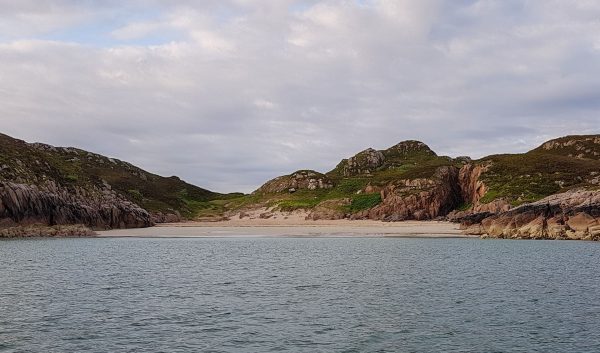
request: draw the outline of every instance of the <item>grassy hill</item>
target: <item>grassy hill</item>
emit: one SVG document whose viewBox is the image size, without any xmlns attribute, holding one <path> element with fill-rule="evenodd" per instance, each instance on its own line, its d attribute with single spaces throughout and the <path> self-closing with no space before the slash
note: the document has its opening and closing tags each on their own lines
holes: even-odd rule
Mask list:
<svg viewBox="0 0 600 353">
<path fill-rule="evenodd" d="M 488 156 L 475 162 L 489 166 L 487 171 L 483 173 L 481 179 L 489 189 L 480 202 L 489 202 L 502 197 L 514 205 L 536 201 L 550 195 L 575 188 L 598 189 L 598 177 L 600 173 L 600 136 L 591 136 L 569 136 L 551 140 L 531 151 L 521 154 L 508 154 Z"/>
<path fill-rule="evenodd" d="M 211 201 L 213 205 L 219 204 L 220 211 L 241 209 L 245 207 L 276 207 L 284 211 L 292 211 L 296 209 L 312 209 L 325 201 L 336 200 L 344 200 L 334 205 L 345 212 L 352 213 L 362 211 L 378 205 L 381 201 L 379 189 L 395 181 L 407 179 L 432 178 L 439 166 L 462 166 L 461 160 L 455 160 L 448 157 L 437 156 L 428 146 L 421 142 L 412 140 L 402 142 L 385 150 L 378 151 L 373 149 L 368 149 L 340 162 L 334 169 L 324 174 L 310 170 L 300 171 L 273 179 L 262 186 L 252 194 L 226 201 Z M 294 174 L 308 172 L 331 183 L 331 187 L 314 189 L 300 188 L 294 188 L 294 192 L 289 192 L 288 188 L 283 187 L 273 188 L 272 184 L 293 179 Z M 209 216 L 210 212 L 203 214 Z"/>
<path fill-rule="evenodd" d="M 435 179 L 438 168 L 445 166 L 460 168 L 466 164 L 485 166 L 479 180 L 485 184 L 487 191 L 480 202 L 485 203 L 501 199 L 515 206 L 528 202 L 536 201 L 553 194 L 575 188 L 598 189 L 600 174 L 600 135 L 587 135 L 585 136 L 569 136 L 549 141 L 529 152 L 520 154 L 505 154 L 488 156 L 474 161 L 467 157 L 452 158 L 438 155 L 422 142 L 416 141 L 405 141 L 384 150 L 367 149 L 350 158 L 344 159 L 332 170 L 324 174 L 312 171 L 316 175 L 322 176 L 332 183 L 332 188 L 310 190 L 306 189 L 294 189 L 293 193 L 284 188 L 280 188 L 277 193 L 263 186 L 252 194 L 226 201 L 211 201 L 220 212 L 256 206 L 277 207 L 283 210 L 312 209 L 325 201 L 334 200 L 345 200 L 340 207 L 350 213 L 358 212 L 378 205 L 381 201 L 379 190 L 387 186 L 403 183 L 407 180 L 428 179 Z M 426 186 L 411 189 L 404 194 L 417 193 L 427 190 Z M 293 174 L 274 179 L 277 180 L 289 180 Z M 467 209 L 469 205 L 465 204 L 460 207 Z"/>
<path fill-rule="evenodd" d="M 39 143 L 28 143 L 0 133 L 0 182 L 5 181 L 36 185 L 49 182 L 72 189 L 76 186 L 85 190 L 88 186 L 109 187 L 150 212 L 172 213 L 177 210 L 183 217 L 194 218 L 199 210 L 205 208 L 208 201 L 216 199 L 223 199 L 229 196 L 216 193 L 187 183 L 174 176 L 164 177 L 147 172 L 129 163 L 75 148 L 56 147 Z"/>
</svg>

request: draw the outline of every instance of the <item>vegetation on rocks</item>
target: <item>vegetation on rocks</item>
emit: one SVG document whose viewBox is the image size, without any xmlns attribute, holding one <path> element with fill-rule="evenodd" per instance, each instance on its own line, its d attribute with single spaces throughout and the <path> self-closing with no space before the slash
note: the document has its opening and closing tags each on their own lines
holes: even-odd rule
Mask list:
<svg viewBox="0 0 600 353">
<path fill-rule="evenodd" d="M 596 136 L 571 136 L 550 141 L 527 153 L 488 156 L 478 160 L 472 160 L 468 157 L 451 158 L 437 155 L 426 145 L 418 141 L 405 141 L 384 150 L 367 149 L 352 157 L 343 160 L 332 170 L 324 174 L 310 172 L 328 180 L 331 186 L 326 189 L 300 190 L 285 188 L 273 189 L 273 180 L 266 184 L 251 195 L 224 204 L 224 210 L 234 210 L 245 207 L 275 207 L 288 211 L 303 209 L 310 211 L 310 218 L 319 219 L 330 217 L 365 218 L 392 220 L 413 219 L 430 219 L 452 213 L 451 217 L 481 212 L 498 212 L 513 207 L 540 200 L 550 195 L 575 189 L 595 190 L 600 188 L 600 138 Z M 291 175 L 273 179 L 280 182 L 292 180 Z"/>
<path fill-rule="evenodd" d="M 533 202 L 556 193 L 563 192 L 576 188 L 592 188 L 600 184 L 600 138 L 587 136 L 577 137 L 567 137 L 547 142 L 540 147 L 523 154 L 516 154 L 496 155 L 483 158 L 476 162 L 490 167 L 482 176 L 482 180 L 488 187 L 487 193 L 480 201 L 486 203 L 502 197 L 515 206 L 529 202 Z M 580 145 L 568 141 L 578 141 L 582 139 L 588 144 Z M 577 156 L 573 153 L 582 151 Z"/>
<path fill-rule="evenodd" d="M 14 223 L 31 222 L 40 222 L 52 225 L 56 222 L 64 222 L 68 224 L 79 221 L 93 227 L 134 227 L 150 225 L 155 222 L 176 221 L 185 218 L 194 218 L 209 200 L 224 199 L 230 196 L 215 193 L 187 183 L 176 177 L 162 177 L 145 171 L 128 163 L 75 148 L 56 147 L 39 143 L 29 143 L 0 134 L 0 184 L 3 193 L 0 197 L 0 225 L 3 219 L 10 220 Z"/>
<path fill-rule="evenodd" d="M 391 221 L 410 219 L 433 219 L 442 217 L 471 224 L 471 229 L 487 229 L 487 224 L 513 224 L 510 217 L 518 217 L 525 210 L 542 223 L 544 206 L 536 203 L 558 194 L 569 200 L 582 198 L 581 191 L 590 192 L 595 201 L 600 191 L 600 135 L 570 136 L 549 141 L 527 153 L 494 155 L 475 160 L 465 157 L 452 158 L 438 155 L 420 141 L 404 141 L 384 150 L 367 149 L 342 161 L 331 171 L 323 173 L 312 170 L 302 170 L 270 180 L 251 194 L 218 194 L 189 184 L 176 177 L 163 177 L 149 173 L 128 163 L 78 149 L 55 147 L 43 144 L 30 144 L 0 134 L 0 225 L 9 226 L 19 223 L 67 224 L 82 223 L 91 227 L 119 227 L 144 226 L 157 222 L 174 221 L 184 218 L 210 220 L 218 220 L 249 209 L 270 208 L 288 212 L 306 209 L 309 219 L 375 219 Z M 593 218 L 587 224 L 594 224 L 598 211 L 577 208 L 578 212 Z M 491 215 L 505 215 L 490 222 Z M 560 204 L 553 209 L 554 214 L 560 213 Z"/>
</svg>

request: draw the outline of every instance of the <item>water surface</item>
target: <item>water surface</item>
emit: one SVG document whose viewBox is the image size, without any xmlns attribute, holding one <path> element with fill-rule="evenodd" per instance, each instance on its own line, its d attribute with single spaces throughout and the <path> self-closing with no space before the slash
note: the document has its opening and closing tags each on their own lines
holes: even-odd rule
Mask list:
<svg viewBox="0 0 600 353">
<path fill-rule="evenodd" d="M 600 352 L 600 302 L 600 244 L 588 242 L 550 241 L 516 241 L 464 239 L 348 238 L 232 238 L 174 239 L 100 238 L 96 239 L 33 239 L 0 241 L 0 352 L 409 352 Z"/>
</svg>

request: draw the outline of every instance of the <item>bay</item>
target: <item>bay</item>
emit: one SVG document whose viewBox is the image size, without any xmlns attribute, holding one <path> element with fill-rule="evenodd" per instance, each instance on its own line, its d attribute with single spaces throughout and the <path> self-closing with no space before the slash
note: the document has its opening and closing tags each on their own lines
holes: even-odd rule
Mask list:
<svg viewBox="0 0 600 353">
<path fill-rule="evenodd" d="M 591 242 L 384 238 L 118 238 L 26 239 L 0 241 L 0 352 L 379 352 L 600 352 L 598 329 L 600 325 L 600 244 Z"/>
</svg>

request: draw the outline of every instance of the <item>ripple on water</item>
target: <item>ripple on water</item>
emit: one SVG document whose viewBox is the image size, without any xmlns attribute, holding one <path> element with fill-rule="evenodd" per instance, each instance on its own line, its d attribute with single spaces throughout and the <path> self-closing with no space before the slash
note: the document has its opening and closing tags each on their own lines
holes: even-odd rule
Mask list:
<svg viewBox="0 0 600 353">
<path fill-rule="evenodd" d="M 600 289 L 600 277 L 595 275 L 600 258 L 600 244 L 584 242 L 485 241 L 457 239 L 309 238 L 247 238 L 213 239 L 64 239 L 0 241 L 0 265 L 4 270 L 0 280 L 0 352 L 244 352 L 556 352 L 560 351 L 599 352 L 600 305 L 596 299 Z"/>
</svg>

